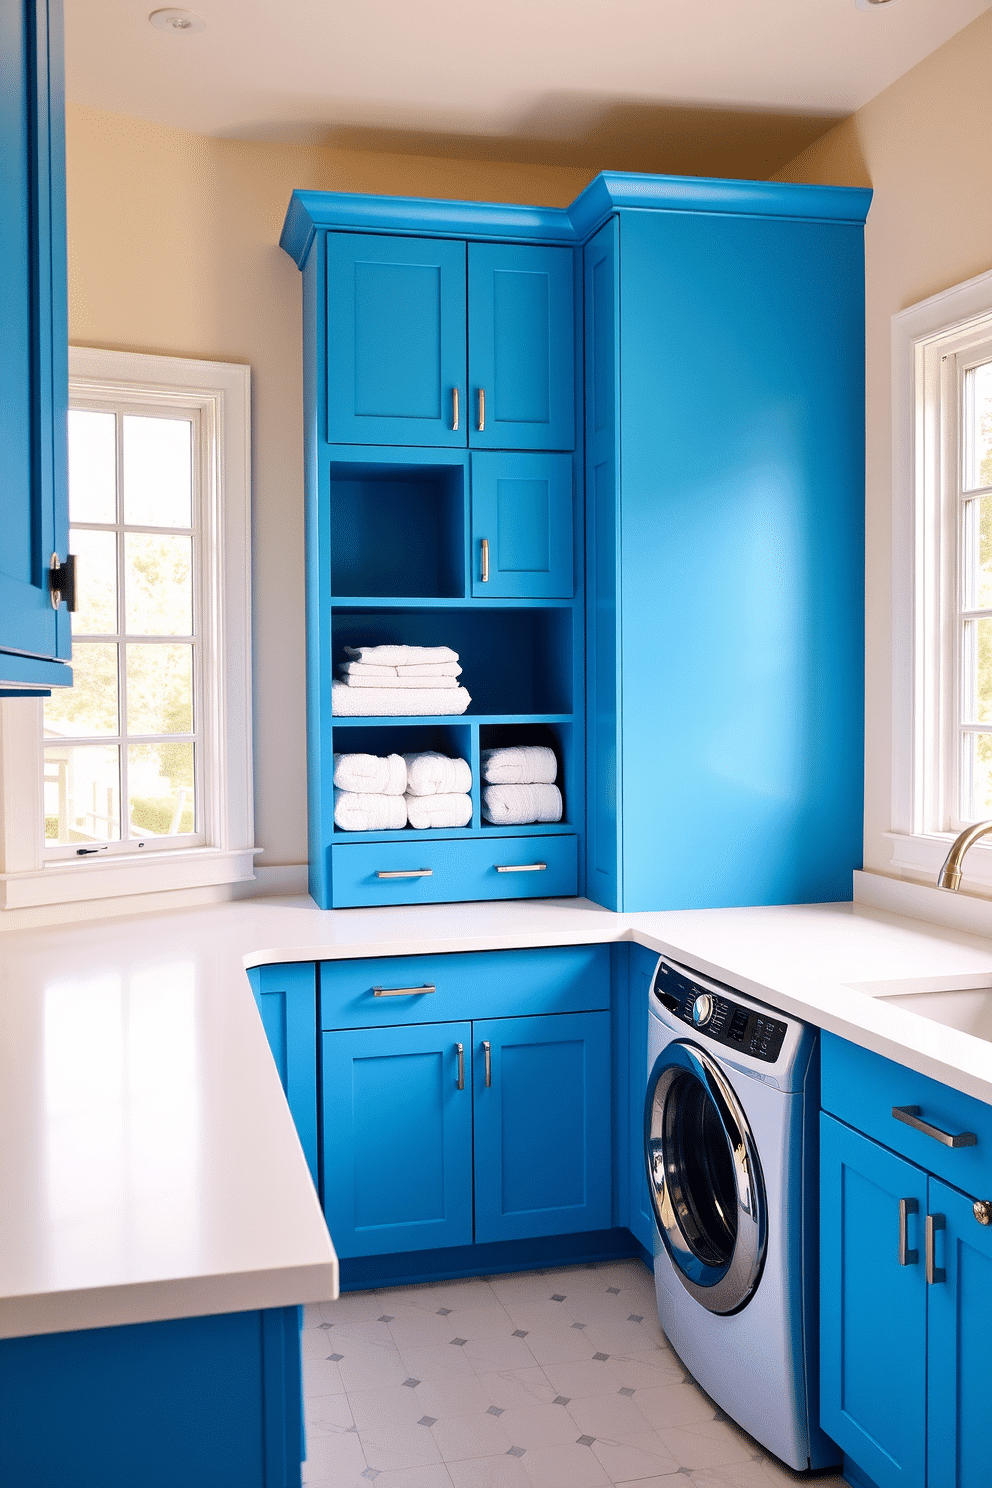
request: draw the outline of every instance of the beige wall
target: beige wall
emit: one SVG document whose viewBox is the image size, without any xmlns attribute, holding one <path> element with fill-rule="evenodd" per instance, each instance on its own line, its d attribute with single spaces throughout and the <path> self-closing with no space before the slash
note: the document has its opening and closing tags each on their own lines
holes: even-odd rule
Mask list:
<svg viewBox="0 0 992 1488">
<path fill-rule="evenodd" d="M 216 140 L 84 108 L 70 107 L 67 126 L 70 340 L 79 344 L 249 363 L 253 380 L 255 810 L 260 866 L 302 863 L 307 857 L 306 838 L 302 453 L 301 280 L 296 266 L 277 246 L 286 206 L 294 187 L 566 205 L 595 172 L 589 169 L 443 160 Z"/>
<path fill-rule="evenodd" d="M 874 196 L 866 227 L 867 371 L 867 626 L 865 867 L 889 873 L 890 848 L 883 835 L 890 828 L 891 688 L 891 471 L 890 324 L 893 313 L 992 267 L 992 14 L 988 12 L 792 162 L 777 179 L 873 186 Z"/>
</svg>

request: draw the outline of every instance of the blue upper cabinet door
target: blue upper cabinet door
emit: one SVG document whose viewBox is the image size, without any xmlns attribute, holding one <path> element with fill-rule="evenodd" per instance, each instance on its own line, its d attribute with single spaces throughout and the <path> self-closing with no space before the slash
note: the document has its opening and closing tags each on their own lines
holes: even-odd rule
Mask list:
<svg viewBox="0 0 992 1488">
<path fill-rule="evenodd" d="M 467 441 L 465 311 L 466 303 L 465 243 L 447 240 L 331 233 L 327 237 L 327 420 L 328 442 L 416 446 L 464 446 Z"/>
<path fill-rule="evenodd" d="M 470 1244 L 472 1240 L 472 1137 L 471 1024 L 455 1022 L 325 1033 L 322 1041 L 324 1206 L 328 1228 L 339 1257 L 348 1258 Z"/>
<path fill-rule="evenodd" d="M 64 560 L 68 544 L 66 452 L 67 344 L 64 147 L 61 6 L 57 0 L 13 0 L 0 9 L 0 205 L 4 226 L 0 244 L 0 316 L 5 350 L 0 362 L 0 461 L 4 473 L 0 498 L 0 687 L 71 685 L 71 671 L 61 663 L 72 655 L 69 620 L 64 604 L 57 613 L 52 607 L 48 575 L 53 552 Z"/>
<path fill-rule="evenodd" d="M 474 1021 L 475 1145 L 475 1236 L 477 1243 L 608 1229 L 611 1222 L 611 1148 L 610 1014 L 602 1012 Z"/>
<path fill-rule="evenodd" d="M 927 1177 L 921 1170 L 825 1114 L 821 1116 L 821 1409 L 820 1426 L 878 1488 L 924 1488 L 926 1459 L 926 1366 L 927 1286 L 925 1277 L 924 1224 L 927 1207 Z"/>
<path fill-rule="evenodd" d="M 472 242 L 468 247 L 469 297 L 469 444 L 475 448 L 573 450 L 574 446 L 574 335 L 573 256 L 572 249 Z"/>
<path fill-rule="evenodd" d="M 573 460 L 568 454 L 476 453 L 472 455 L 472 595 L 478 597 L 572 598 L 574 590 L 573 530 Z"/>
<path fill-rule="evenodd" d="M 992 1313 L 992 1227 L 977 1220 L 972 1199 L 932 1178 L 929 1185 L 929 1211 L 934 1227 L 934 1280 L 928 1288 L 928 1488 L 985 1488 L 989 1481 L 989 1429 L 992 1394 L 992 1357 L 988 1344 L 988 1326 Z M 984 1197 L 992 1199 L 992 1181 Z"/>
</svg>

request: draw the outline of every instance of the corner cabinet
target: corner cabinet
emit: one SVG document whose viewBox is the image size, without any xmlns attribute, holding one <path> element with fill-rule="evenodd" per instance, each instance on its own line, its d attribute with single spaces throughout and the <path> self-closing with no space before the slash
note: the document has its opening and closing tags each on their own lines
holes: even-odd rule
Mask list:
<svg viewBox="0 0 992 1488">
<path fill-rule="evenodd" d="M 822 1057 L 821 1187 L 821 1425 L 843 1450 L 847 1480 L 880 1488 L 978 1488 L 988 1482 L 988 1427 L 992 1382 L 987 1323 L 992 1309 L 992 1109 L 972 1098 L 830 1035 L 823 1035 Z"/>
<path fill-rule="evenodd" d="M 601 175 L 566 209 L 294 192 L 280 242 L 303 272 L 308 648 L 308 737 L 311 894 L 322 907 L 582 893 L 618 911 L 842 898 L 861 855 L 863 605 L 863 224 L 871 194 L 862 190 L 612 174 Z M 464 829 L 355 834 L 334 829 L 332 754 L 428 750 L 463 755 L 473 768 L 473 819 Z M 346 644 L 447 644 L 459 652 L 472 705 L 461 717 L 333 717 L 331 679 Z M 520 742 L 548 744 L 557 755 L 565 816 L 553 827 L 492 828 L 480 816 L 479 751 Z"/>
<path fill-rule="evenodd" d="M 4 355 L 0 364 L 0 442 L 4 475 L 0 509 L 4 541 L 0 550 L 0 697 L 33 694 L 72 682 L 70 622 L 65 604 L 53 609 L 50 576 L 53 554 L 64 562 L 68 545 L 66 419 L 68 379 L 67 358 L 63 44 L 61 0 L 9 0 L 0 17 L 0 208 L 4 223 L 0 288 L 0 321 L 4 329 Z"/>
</svg>

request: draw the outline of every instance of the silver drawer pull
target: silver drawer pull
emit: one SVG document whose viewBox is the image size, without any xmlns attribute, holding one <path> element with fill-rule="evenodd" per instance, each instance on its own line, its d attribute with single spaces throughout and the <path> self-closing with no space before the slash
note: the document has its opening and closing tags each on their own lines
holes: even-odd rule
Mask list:
<svg viewBox="0 0 992 1488">
<path fill-rule="evenodd" d="M 894 1106 L 891 1113 L 895 1119 L 950 1148 L 960 1148 L 976 1146 L 978 1140 L 976 1134 L 972 1132 L 949 1133 L 921 1119 L 921 1107 L 914 1105 Z"/>
<path fill-rule="evenodd" d="M 510 873 L 521 872 L 544 871 L 547 869 L 547 864 L 542 862 L 520 865 L 494 865 L 497 873 Z"/>
<path fill-rule="evenodd" d="M 464 1047 L 463 1043 L 459 1042 L 455 1044 L 455 1050 L 457 1058 L 457 1079 L 456 1084 L 459 1091 L 463 1091 L 465 1087 L 464 1074 Z"/>
<path fill-rule="evenodd" d="M 436 993 L 436 986 L 431 984 L 425 984 L 418 987 L 392 988 L 386 988 L 379 986 L 373 986 L 373 994 L 375 998 L 405 996 L 417 996 Z"/>
<path fill-rule="evenodd" d="M 375 876 L 379 879 L 396 879 L 426 877 L 432 876 L 434 870 L 427 868 L 426 869 L 410 870 L 378 870 Z"/>
<path fill-rule="evenodd" d="M 486 1088 L 491 1088 L 492 1080 L 491 1041 L 483 1041 L 482 1046 L 484 1052 L 485 1070 L 485 1084 Z"/>
<path fill-rule="evenodd" d="M 903 1267 L 917 1264 L 919 1259 L 918 1249 L 908 1249 L 908 1216 L 918 1214 L 918 1201 L 914 1198 L 904 1198 L 899 1200 L 899 1231 L 898 1264 Z"/>
<path fill-rule="evenodd" d="M 937 1267 L 935 1263 L 935 1250 L 936 1246 L 935 1235 L 937 1231 L 944 1231 L 946 1223 L 945 1216 L 941 1214 L 928 1214 L 925 1221 L 926 1269 L 926 1280 L 929 1285 L 939 1284 L 946 1282 L 946 1269 Z"/>
</svg>

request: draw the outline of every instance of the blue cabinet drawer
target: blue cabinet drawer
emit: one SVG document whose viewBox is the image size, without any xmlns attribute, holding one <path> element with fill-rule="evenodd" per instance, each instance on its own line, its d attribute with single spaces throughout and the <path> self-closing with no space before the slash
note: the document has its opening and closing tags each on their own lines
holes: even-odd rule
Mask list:
<svg viewBox="0 0 992 1488">
<path fill-rule="evenodd" d="M 479 839 L 334 844 L 330 849 L 332 906 L 336 908 L 396 904 L 570 896 L 577 894 L 577 838 L 571 835 L 502 837 L 486 835 Z"/>
<path fill-rule="evenodd" d="M 972 1097 L 826 1032 L 822 1038 L 821 1105 L 841 1120 L 928 1171 L 973 1194 L 985 1197 L 992 1168 L 992 1108 Z M 914 1119 L 946 1134 L 972 1133 L 976 1143 L 954 1148 L 893 1116 L 894 1108 L 918 1107 Z"/>
<path fill-rule="evenodd" d="M 477 1018 L 489 1018 L 608 1009 L 610 1002 L 610 947 L 604 945 L 395 957 L 320 963 L 320 1017 L 323 1030 Z"/>
</svg>

